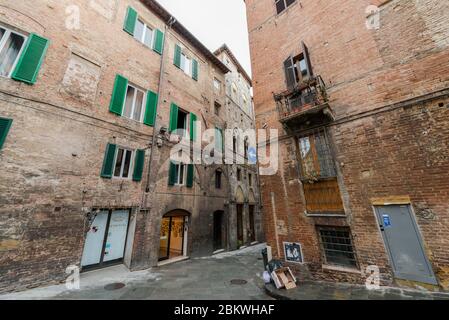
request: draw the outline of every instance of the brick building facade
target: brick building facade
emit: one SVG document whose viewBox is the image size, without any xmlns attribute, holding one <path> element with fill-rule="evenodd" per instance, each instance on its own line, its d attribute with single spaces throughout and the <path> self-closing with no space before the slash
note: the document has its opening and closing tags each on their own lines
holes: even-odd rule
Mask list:
<svg viewBox="0 0 449 320">
<path fill-rule="evenodd" d="M 301 0 L 246 0 L 253 74 L 256 128 L 279 129 L 279 169 L 276 175 L 261 177 L 265 232 L 275 257 L 300 263 L 290 263 L 302 278 L 364 283 L 375 267 L 379 267 L 381 284 L 449 289 L 449 157 L 449 26 L 447 22 L 449 7 L 445 1 L 411 1 L 399 0 L 383 1 L 351 0 L 346 2 Z M 289 250 L 302 250 L 302 257 Z M 287 245 L 288 258 L 284 251 L 284 241 Z"/>
<path fill-rule="evenodd" d="M 229 69 L 182 25 L 155 1 L 146 0 L 44 1 L 5 1 L 0 7 L 0 163 L 0 291 L 17 290 L 65 280 L 66 268 L 72 264 L 87 269 L 123 263 L 132 270 L 146 269 L 166 260 L 171 261 L 197 256 L 209 255 L 219 247 L 226 250 L 237 248 L 237 225 L 227 223 L 237 219 L 229 208 L 231 197 L 227 166 L 177 163 L 170 160 L 171 151 L 182 135 L 204 146 L 199 128 L 225 127 L 227 112 L 218 117 L 214 112 L 215 101 L 225 105 L 226 93 L 214 91 L 214 78 L 224 83 Z M 216 180 L 217 168 L 225 173 L 218 187 Z M 189 155 L 193 144 L 189 140 L 182 153 Z M 223 216 L 217 223 L 215 216 Z"/>
</svg>

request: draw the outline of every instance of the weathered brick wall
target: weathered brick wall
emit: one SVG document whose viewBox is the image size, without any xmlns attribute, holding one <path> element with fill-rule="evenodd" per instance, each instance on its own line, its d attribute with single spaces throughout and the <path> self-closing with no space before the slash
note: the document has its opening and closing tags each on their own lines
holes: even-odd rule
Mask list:
<svg viewBox="0 0 449 320">
<path fill-rule="evenodd" d="M 277 252 L 276 230 L 282 252 L 282 241 L 302 242 L 306 264 L 302 267 L 294 266 L 303 278 L 312 277 L 320 279 L 365 282 L 363 271 L 367 265 L 376 264 L 381 268 L 383 284 L 390 284 L 393 280 L 385 247 L 374 216 L 371 198 L 404 195 L 409 196 L 426 246 L 426 251 L 441 286 L 448 289 L 448 264 L 447 235 L 449 160 L 447 156 L 449 129 L 447 96 L 440 93 L 449 87 L 449 72 L 448 25 L 445 17 L 449 16 L 449 5 L 443 1 L 385 1 L 380 8 L 380 30 L 368 30 L 365 26 L 366 16 L 365 9 L 372 2 L 357 0 L 345 1 L 344 5 L 338 2 L 301 0 L 276 17 L 273 0 L 246 0 L 254 82 L 254 95 L 257 127 L 279 128 L 281 133 L 279 171 L 276 175 L 262 177 L 262 190 L 266 235 L 277 256 L 283 256 Z M 281 127 L 272 94 L 286 89 L 283 62 L 287 57 L 301 52 L 301 40 L 308 46 L 314 73 L 322 76 L 327 85 L 331 107 L 336 116 L 336 123 L 328 128 L 335 151 L 340 186 L 347 218 L 306 218 L 301 184 L 298 179 L 294 141 L 285 134 Z M 323 269 L 316 225 L 350 225 L 361 270 L 358 274 Z M 392 106 L 396 103 L 419 98 L 427 93 L 422 102 L 418 101 Z M 278 222 L 277 231 L 274 226 L 274 208 Z M 430 95 L 441 96 L 431 99 Z"/>
<path fill-rule="evenodd" d="M 143 19 L 154 27 L 164 30 L 164 23 L 138 0 L 94 1 L 99 7 L 91 8 L 91 1 L 13 1 L 5 0 L 0 7 L 0 21 L 25 32 L 35 32 L 48 38 L 51 42 L 36 84 L 31 86 L 4 78 L 0 78 L 0 116 L 14 119 L 13 125 L 0 154 L 2 166 L 0 177 L 0 291 L 17 290 L 65 279 L 66 266 L 80 264 L 87 226 L 86 213 L 94 208 L 132 208 L 137 220 L 130 266 L 134 270 L 156 265 L 160 231 L 160 218 L 170 209 L 185 209 L 191 212 L 192 218 L 189 255 L 202 255 L 212 251 L 210 242 L 213 210 L 224 209 L 225 195 L 213 204 L 209 169 L 197 166 L 195 188 L 178 190 L 167 188 L 168 155 L 170 145 L 165 143 L 160 152 L 156 152 L 152 169 L 158 176 L 150 195 L 145 193 L 150 149 L 147 149 L 143 182 L 101 179 L 100 174 L 107 142 L 139 149 L 149 148 L 152 138 L 153 128 L 110 113 L 109 106 L 116 73 L 121 74 L 140 87 L 157 92 L 159 87 L 161 56 L 138 42 L 122 30 L 127 6 L 132 5 Z M 171 101 L 196 114 L 212 128 L 214 123 L 222 123 L 227 120 L 213 117 L 213 76 L 224 82 L 224 74 L 190 43 L 172 30 L 167 37 L 167 53 L 157 130 L 162 126 L 168 127 Z M 180 41 L 199 62 L 199 81 L 194 81 L 173 65 L 174 45 Z M 66 8 L 76 4 L 80 10 L 80 30 L 70 30 L 65 27 Z M 217 98 L 224 101 L 224 95 Z"/>
</svg>

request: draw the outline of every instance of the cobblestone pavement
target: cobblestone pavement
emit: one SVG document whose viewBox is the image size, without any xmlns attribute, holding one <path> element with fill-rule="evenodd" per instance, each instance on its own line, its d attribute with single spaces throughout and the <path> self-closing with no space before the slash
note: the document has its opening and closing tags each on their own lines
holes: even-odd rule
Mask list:
<svg viewBox="0 0 449 320">
<path fill-rule="evenodd" d="M 220 254 L 212 257 L 188 260 L 151 269 L 146 271 L 130 272 L 123 266 L 118 266 L 82 274 L 80 290 L 69 290 L 63 285 L 33 289 L 23 292 L 0 296 L 0 299 L 87 299 L 91 300 L 116 299 L 181 300 L 273 300 L 265 292 L 263 282 L 260 277 L 263 270 L 263 263 L 260 252 L 265 245 L 261 244 L 238 251 Z M 125 287 L 115 290 L 106 290 L 105 286 L 112 283 L 124 283 Z M 231 284 L 231 280 L 246 280 L 247 283 L 241 285 Z"/>
</svg>

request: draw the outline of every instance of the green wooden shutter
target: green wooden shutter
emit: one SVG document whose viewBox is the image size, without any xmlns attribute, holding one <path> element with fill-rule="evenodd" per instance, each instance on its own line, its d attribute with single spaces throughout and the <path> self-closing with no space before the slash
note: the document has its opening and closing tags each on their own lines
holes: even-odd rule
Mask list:
<svg viewBox="0 0 449 320">
<path fill-rule="evenodd" d="M 0 118 L 0 150 L 1 150 L 5 141 L 11 126 L 13 121 L 12 119 L 2 118 Z"/>
<path fill-rule="evenodd" d="M 192 60 L 192 78 L 197 81 L 198 81 L 198 64 L 197 60 L 193 59 Z"/>
<path fill-rule="evenodd" d="M 164 36 L 163 32 L 158 29 L 154 32 L 156 32 L 155 36 L 155 40 L 153 46 L 153 50 L 158 53 L 162 55 L 163 52 Z"/>
<path fill-rule="evenodd" d="M 196 141 L 197 137 L 196 127 L 197 117 L 194 113 L 190 113 L 190 137 L 191 141 Z"/>
<path fill-rule="evenodd" d="M 144 120 L 144 124 L 148 125 L 149 126 L 154 126 L 155 124 L 155 120 L 157 112 L 158 96 L 157 94 L 151 91 L 147 91 L 147 99 L 145 115 Z"/>
<path fill-rule="evenodd" d="M 176 130 L 177 128 L 178 116 L 178 112 L 179 108 L 176 104 L 172 103 L 171 106 L 170 116 L 170 120 L 169 131 L 170 133 Z"/>
<path fill-rule="evenodd" d="M 101 173 L 101 177 L 111 179 L 113 174 L 113 169 L 116 151 L 118 147 L 114 144 L 108 144 L 105 153 L 104 160 Z"/>
<path fill-rule="evenodd" d="M 16 80 L 31 84 L 35 83 L 49 45 L 49 40 L 32 33 L 28 38 L 23 51 L 20 57 L 11 77 Z"/>
<path fill-rule="evenodd" d="M 124 77 L 120 75 L 116 75 L 116 77 L 114 87 L 110 104 L 110 112 L 114 113 L 121 116 L 122 114 L 124 104 L 127 90 L 128 82 L 128 80 Z"/>
<path fill-rule="evenodd" d="M 187 174 L 187 182 L 186 186 L 189 188 L 191 188 L 193 187 L 194 171 L 194 165 L 192 164 L 190 164 L 186 167 L 188 167 Z"/>
<path fill-rule="evenodd" d="M 176 175 L 176 165 L 172 162 L 170 162 L 169 173 L 169 186 L 173 186 L 175 185 Z"/>
<path fill-rule="evenodd" d="M 145 150 L 137 150 L 136 153 L 135 160 L 133 177 L 133 181 L 134 181 L 138 182 L 142 180 L 143 171 L 144 167 L 145 155 Z"/>
<path fill-rule="evenodd" d="M 127 9 L 127 13 L 124 24 L 124 31 L 125 31 L 131 35 L 134 36 L 134 33 L 138 15 L 136 11 L 131 7 L 128 7 Z"/>
<path fill-rule="evenodd" d="M 175 47 L 174 64 L 176 66 L 179 68 L 181 68 L 181 56 L 182 50 L 180 46 L 176 44 Z"/>
</svg>

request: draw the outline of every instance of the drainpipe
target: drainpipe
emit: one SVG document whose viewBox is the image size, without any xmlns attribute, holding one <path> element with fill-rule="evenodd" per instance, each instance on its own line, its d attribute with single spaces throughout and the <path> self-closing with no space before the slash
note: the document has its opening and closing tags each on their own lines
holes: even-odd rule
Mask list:
<svg viewBox="0 0 449 320">
<path fill-rule="evenodd" d="M 158 101 L 156 110 L 160 110 L 160 108 L 162 97 L 162 86 L 164 78 L 164 63 L 168 33 L 172 26 L 176 23 L 176 20 L 172 15 L 169 20 L 168 25 L 165 23 L 164 34 L 163 49 L 161 57 L 160 73 L 158 93 Z M 159 134 L 157 130 L 157 122 L 158 118 L 156 115 L 153 130 L 153 135 L 152 139 L 150 156 L 148 170 L 147 181 L 146 185 L 145 192 L 142 197 L 142 202 L 141 207 L 144 207 L 144 203 L 146 198 L 146 194 L 150 192 L 152 162 L 154 157 L 154 150 L 156 147 L 156 139 Z"/>
</svg>

